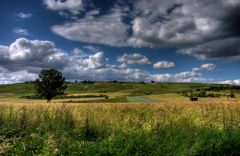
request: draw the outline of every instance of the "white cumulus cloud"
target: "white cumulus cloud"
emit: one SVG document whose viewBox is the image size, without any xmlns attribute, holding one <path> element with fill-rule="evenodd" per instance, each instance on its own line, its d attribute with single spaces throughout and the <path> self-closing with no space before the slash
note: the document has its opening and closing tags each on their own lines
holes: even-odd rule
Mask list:
<svg viewBox="0 0 240 156">
<path fill-rule="evenodd" d="M 158 62 L 153 64 L 153 68 L 160 69 L 166 69 L 175 67 L 175 63 L 174 62 L 166 61 L 160 61 Z"/>
<path fill-rule="evenodd" d="M 217 66 L 215 64 L 211 63 L 207 63 L 202 65 L 201 64 L 201 69 L 209 71 L 213 71 L 216 70 Z"/>
<path fill-rule="evenodd" d="M 0 45 L 0 83 L 7 83 L 20 82 L 34 80 L 40 71 L 45 68 L 55 68 L 62 71 L 67 80 L 96 80 L 100 81 L 105 80 L 134 81 L 148 81 L 155 80 L 153 81 L 188 82 L 209 82 L 209 79 L 204 78 L 200 72 L 204 69 L 186 71 L 171 74 L 167 73 L 159 74 L 154 74 L 142 69 L 130 67 L 128 64 L 149 64 L 150 62 L 148 58 L 138 53 L 129 54 L 125 54 L 119 57 L 117 61 L 121 63 L 119 66 L 115 64 L 108 64 L 104 55 L 104 52 L 100 51 L 88 54 L 83 50 L 86 48 L 75 48 L 71 51 L 67 52 L 56 47 L 56 45 L 51 41 L 35 40 L 31 40 L 24 38 L 19 38 L 8 46 Z M 210 69 L 211 65 L 203 65 L 205 70 Z M 231 83 L 239 84 L 239 81 L 235 80 Z"/>
<path fill-rule="evenodd" d="M 82 10 L 83 8 L 83 4 L 82 0 L 63 0 L 65 1 L 59 0 L 45 0 L 43 1 L 45 5 L 46 5 L 48 9 L 59 11 L 63 11 L 66 10 L 73 13 L 74 14 L 78 14 L 79 10 Z"/>
<path fill-rule="evenodd" d="M 120 62 L 124 62 L 128 64 L 149 64 L 151 63 L 147 57 L 138 53 L 135 53 L 131 54 L 124 54 L 120 56 L 118 56 L 117 61 Z"/>
</svg>

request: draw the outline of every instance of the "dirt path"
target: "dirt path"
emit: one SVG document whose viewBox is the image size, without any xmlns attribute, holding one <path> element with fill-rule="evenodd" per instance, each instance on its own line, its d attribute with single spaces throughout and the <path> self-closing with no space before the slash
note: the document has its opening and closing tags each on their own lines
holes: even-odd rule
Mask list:
<svg viewBox="0 0 240 156">
<path fill-rule="evenodd" d="M 0 93 L 0 97 L 2 97 L 14 95 L 13 93 Z"/>
</svg>

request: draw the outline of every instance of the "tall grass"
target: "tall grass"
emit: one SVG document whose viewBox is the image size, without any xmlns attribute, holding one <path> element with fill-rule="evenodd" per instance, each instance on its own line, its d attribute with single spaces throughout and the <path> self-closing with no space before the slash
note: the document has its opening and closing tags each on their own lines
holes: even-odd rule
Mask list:
<svg viewBox="0 0 240 156">
<path fill-rule="evenodd" d="M 240 106 L 237 104 L 209 104 L 197 103 L 193 104 L 160 103 L 158 104 L 82 104 L 64 105 L 60 104 L 50 105 L 0 105 L 0 155 L 105 155 L 174 155 L 240 155 Z"/>
</svg>

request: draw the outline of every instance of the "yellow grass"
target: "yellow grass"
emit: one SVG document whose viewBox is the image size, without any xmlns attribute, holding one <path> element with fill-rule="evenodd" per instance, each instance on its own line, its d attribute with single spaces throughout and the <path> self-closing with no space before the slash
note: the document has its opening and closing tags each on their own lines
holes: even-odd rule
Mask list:
<svg viewBox="0 0 240 156">
<path fill-rule="evenodd" d="M 23 108 L 28 110 L 25 119 L 30 128 L 34 125 L 34 121 L 38 120 L 38 115 L 44 116 L 43 112 L 47 110 L 50 116 L 46 120 L 52 122 L 56 122 L 56 126 L 60 126 L 60 128 L 55 128 L 59 135 L 55 135 L 55 129 L 51 131 L 51 124 L 46 123 L 44 118 L 39 119 L 39 124 L 40 132 L 35 132 L 35 129 L 30 130 L 26 130 L 26 136 L 25 142 L 15 142 L 20 151 L 25 150 L 24 148 L 34 143 L 34 139 L 29 139 L 27 136 L 40 140 L 42 139 L 41 133 L 44 132 L 46 139 L 42 144 L 50 149 L 54 149 L 55 153 L 52 155 L 62 154 L 70 149 L 74 150 L 78 151 L 84 148 L 83 152 L 87 155 L 91 155 L 93 149 L 97 152 L 103 152 L 101 155 L 106 155 L 102 148 L 106 147 L 106 150 L 112 150 L 114 155 L 121 146 L 123 151 L 122 155 L 129 155 L 133 149 L 139 147 L 136 152 L 140 152 L 140 155 L 145 155 L 149 152 L 159 151 L 154 154 L 160 155 L 162 150 L 170 155 L 174 154 L 174 150 L 179 150 L 177 155 L 184 155 L 192 151 L 191 155 L 203 153 L 213 154 L 208 150 L 212 148 L 212 143 L 206 151 L 201 151 L 208 139 L 211 141 L 212 136 L 214 140 L 214 145 L 220 141 L 222 136 L 228 141 L 239 135 L 234 131 L 239 131 L 240 125 L 240 104 L 239 97 L 233 100 L 229 100 L 225 98 L 207 99 L 201 98 L 200 101 L 192 102 L 185 98 L 171 94 L 168 94 L 160 96 L 150 95 L 151 98 L 159 98 L 159 102 L 143 103 L 138 102 L 124 103 L 69 103 L 65 104 L 60 100 L 53 100 L 52 103 L 48 103 L 44 100 L 10 99 L 0 99 L 0 109 L 9 108 L 14 109 L 14 115 L 20 114 L 20 119 L 24 119 Z M 13 143 L 6 140 L 0 144 L 0 154 L 5 153 L 9 150 L 14 152 Z M 74 121 L 75 127 L 67 129 L 61 129 L 61 125 L 67 120 Z M 221 142 L 218 153 L 226 152 L 224 150 L 228 143 Z M 90 137 L 90 141 L 83 136 L 80 140 L 75 137 L 85 134 Z M 91 135 L 99 137 L 101 139 L 94 141 L 91 140 Z M 181 139 L 184 139 L 183 143 L 192 147 L 182 147 Z M 6 109 L 5 115 L 9 117 L 10 110 Z M 70 116 L 68 111 L 60 112 L 68 108 L 71 112 Z M 32 152 L 31 148 L 27 148 L 25 152 Z M 159 142 L 156 138 L 163 139 L 163 142 Z M 58 113 L 66 117 L 58 117 Z M 70 148 L 68 149 L 60 149 L 66 146 Z M 84 128 L 89 130 L 91 133 L 85 131 Z M 91 122 L 86 125 L 86 120 Z M 144 146 L 149 146 L 146 151 Z M 60 142 L 65 139 L 66 143 Z M 47 129 L 40 129 L 45 126 Z M 45 151 L 44 147 L 40 152 Z M 105 146 L 111 146 L 109 149 Z M 9 119 L 10 122 L 14 117 Z M 235 141 L 233 145 L 237 145 Z M 127 140 L 125 143 L 124 138 Z M 18 121 L 12 120 L 18 123 Z M 135 140 L 136 142 L 130 142 Z M 129 145 L 130 149 L 127 148 Z"/>
</svg>

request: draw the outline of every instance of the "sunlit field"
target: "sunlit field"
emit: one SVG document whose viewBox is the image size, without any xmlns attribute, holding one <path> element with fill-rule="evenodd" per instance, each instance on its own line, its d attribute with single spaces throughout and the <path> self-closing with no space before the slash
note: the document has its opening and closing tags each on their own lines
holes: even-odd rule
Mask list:
<svg viewBox="0 0 240 156">
<path fill-rule="evenodd" d="M 183 102 L 173 101 L 169 102 L 135 103 L 104 103 L 90 104 L 76 103 L 72 104 L 52 103 L 31 100 L 26 103 L 22 101 L 1 102 L 0 109 L 0 155 L 94 155 L 98 152 L 98 155 L 240 155 L 240 103 L 236 101 L 223 100 L 207 102 Z"/>
<path fill-rule="evenodd" d="M 188 98 L 175 93 L 162 93 L 146 95 L 140 95 L 129 96 L 130 93 L 117 91 L 118 92 L 104 92 L 110 99 L 98 98 L 79 98 L 53 99 L 51 103 L 47 103 L 45 99 L 29 99 L 19 98 L 19 94 L 2 94 L 0 98 L 0 155 L 105 155 L 170 155 L 168 156 L 177 155 L 240 155 L 240 97 L 236 91 L 236 98 L 230 99 L 226 97 L 214 98 L 201 98 L 197 101 L 193 102 Z M 96 92 L 80 93 L 71 92 L 68 96 L 77 95 L 81 97 L 91 94 L 100 95 Z M 124 97 L 128 102 L 117 101 L 118 97 Z"/>
</svg>

